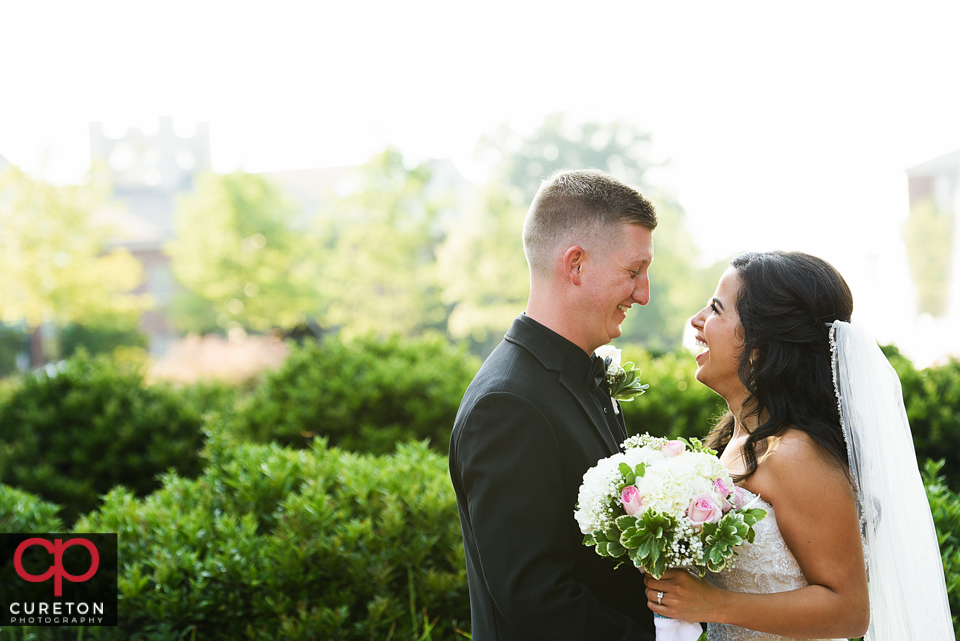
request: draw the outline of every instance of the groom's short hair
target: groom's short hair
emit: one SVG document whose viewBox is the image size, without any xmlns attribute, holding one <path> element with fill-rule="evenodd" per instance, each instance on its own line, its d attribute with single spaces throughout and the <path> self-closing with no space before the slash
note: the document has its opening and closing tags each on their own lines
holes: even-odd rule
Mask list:
<svg viewBox="0 0 960 641">
<path fill-rule="evenodd" d="M 571 170 L 558 172 L 543 182 L 534 198 L 524 221 L 523 232 L 524 250 L 532 275 L 548 276 L 551 272 L 558 251 L 574 245 L 584 246 L 586 250 L 601 245 L 624 224 L 634 224 L 654 230 L 658 221 L 655 209 L 651 202 L 638 191 L 606 173 L 598 170 Z"/>
</svg>

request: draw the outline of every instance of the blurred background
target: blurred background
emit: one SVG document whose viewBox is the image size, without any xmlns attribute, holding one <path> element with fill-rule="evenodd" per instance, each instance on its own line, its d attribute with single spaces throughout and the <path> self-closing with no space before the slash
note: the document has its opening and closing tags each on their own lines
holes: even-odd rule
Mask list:
<svg viewBox="0 0 960 641">
<path fill-rule="evenodd" d="M 118 532 L 120 627 L 97 629 L 101 639 L 463 639 L 469 624 L 465 561 L 445 452 L 463 391 L 527 300 L 528 276 L 520 238 L 521 222 L 540 181 L 561 168 L 603 168 L 645 192 L 659 208 L 650 306 L 632 308 L 616 346 L 640 368 L 650 391 L 622 407 L 628 431 L 675 437 L 707 434 L 726 404 L 695 379 L 686 322 L 704 304 L 730 259 L 744 250 L 800 250 L 826 258 L 844 274 L 855 295 L 855 318 L 873 330 L 898 374 L 938 536 L 953 613 L 960 613 L 960 150 L 960 2 L 858 2 L 483 2 L 107 1 L 0 2 L 0 532 Z M 23 627 L 16 638 L 50 641 L 83 638 L 78 630 Z"/>
<path fill-rule="evenodd" d="M 527 277 L 518 231 L 538 181 L 563 168 L 600 167 L 640 187 L 657 202 L 663 222 L 657 232 L 652 304 L 629 317 L 623 339 L 662 352 L 682 344 L 686 319 L 701 307 L 729 259 L 743 250 L 795 249 L 819 255 L 837 266 L 853 287 L 857 318 L 923 368 L 960 352 L 960 224 L 960 91 L 956 37 L 960 6 L 953 2 L 806 4 L 600 2 L 596 4 L 492 1 L 479 6 L 434 2 L 126 2 L 9 2 L 0 9 L 0 173 L 0 372 L 26 370 L 67 357 L 80 346 L 96 353 L 122 345 L 147 350 L 159 375 L 188 380 L 209 369 L 240 373 L 283 359 L 283 337 L 439 332 L 483 357 L 525 305 Z"/>
</svg>

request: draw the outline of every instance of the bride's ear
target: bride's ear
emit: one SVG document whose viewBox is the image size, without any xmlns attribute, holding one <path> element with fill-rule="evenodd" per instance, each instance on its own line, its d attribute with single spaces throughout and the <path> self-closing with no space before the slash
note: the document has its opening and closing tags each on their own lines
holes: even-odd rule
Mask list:
<svg viewBox="0 0 960 641">
<path fill-rule="evenodd" d="M 571 246 L 565 252 L 562 258 L 562 268 L 564 276 L 573 284 L 577 286 L 581 285 L 582 281 L 582 273 L 586 257 L 585 252 L 581 246 Z"/>
</svg>

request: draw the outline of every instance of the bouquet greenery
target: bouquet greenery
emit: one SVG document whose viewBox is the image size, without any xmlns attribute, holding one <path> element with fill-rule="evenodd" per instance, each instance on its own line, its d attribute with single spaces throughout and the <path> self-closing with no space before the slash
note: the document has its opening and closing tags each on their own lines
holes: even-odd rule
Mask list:
<svg viewBox="0 0 960 641">
<path fill-rule="evenodd" d="M 604 459 L 585 473 L 579 494 L 575 515 L 587 546 L 595 546 L 597 554 L 617 558 L 625 556 L 635 565 L 658 579 L 670 567 L 685 567 L 703 575 L 708 571 L 717 572 L 727 567 L 744 541 L 754 542 L 754 525 L 766 516 L 765 510 L 751 507 L 757 499 L 749 500 L 744 490 L 735 486 L 715 453 L 696 438 L 669 440 L 644 434 L 627 439 L 623 444 L 624 451 Z"/>
</svg>

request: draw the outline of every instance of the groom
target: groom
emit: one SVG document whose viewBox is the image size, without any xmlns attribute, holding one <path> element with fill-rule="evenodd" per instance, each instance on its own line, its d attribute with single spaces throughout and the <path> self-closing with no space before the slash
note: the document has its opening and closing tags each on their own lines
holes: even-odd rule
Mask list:
<svg viewBox="0 0 960 641">
<path fill-rule="evenodd" d="M 573 171 L 559 173 L 541 185 L 524 222 L 523 240 L 531 281 L 526 313 L 516 319 L 501 343 L 488 358 L 465 393 L 452 433 L 449 463 L 459 509 L 466 556 L 474 640 L 567 639 L 654 640 L 652 614 L 647 608 L 642 574 L 628 562 L 619 567 L 583 544 L 573 513 L 583 474 L 600 459 L 616 453 L 627 434 L 606 389 L 602 360 L 592 356 L 595 349 L 619 337 L 627 310 L 634 304 L 646 305 L 650 296 L 647 270 L 653 258 L 652 232 L 658 223 L 653 205 L 637 191 L 600 171 Z"/>
</svg>

